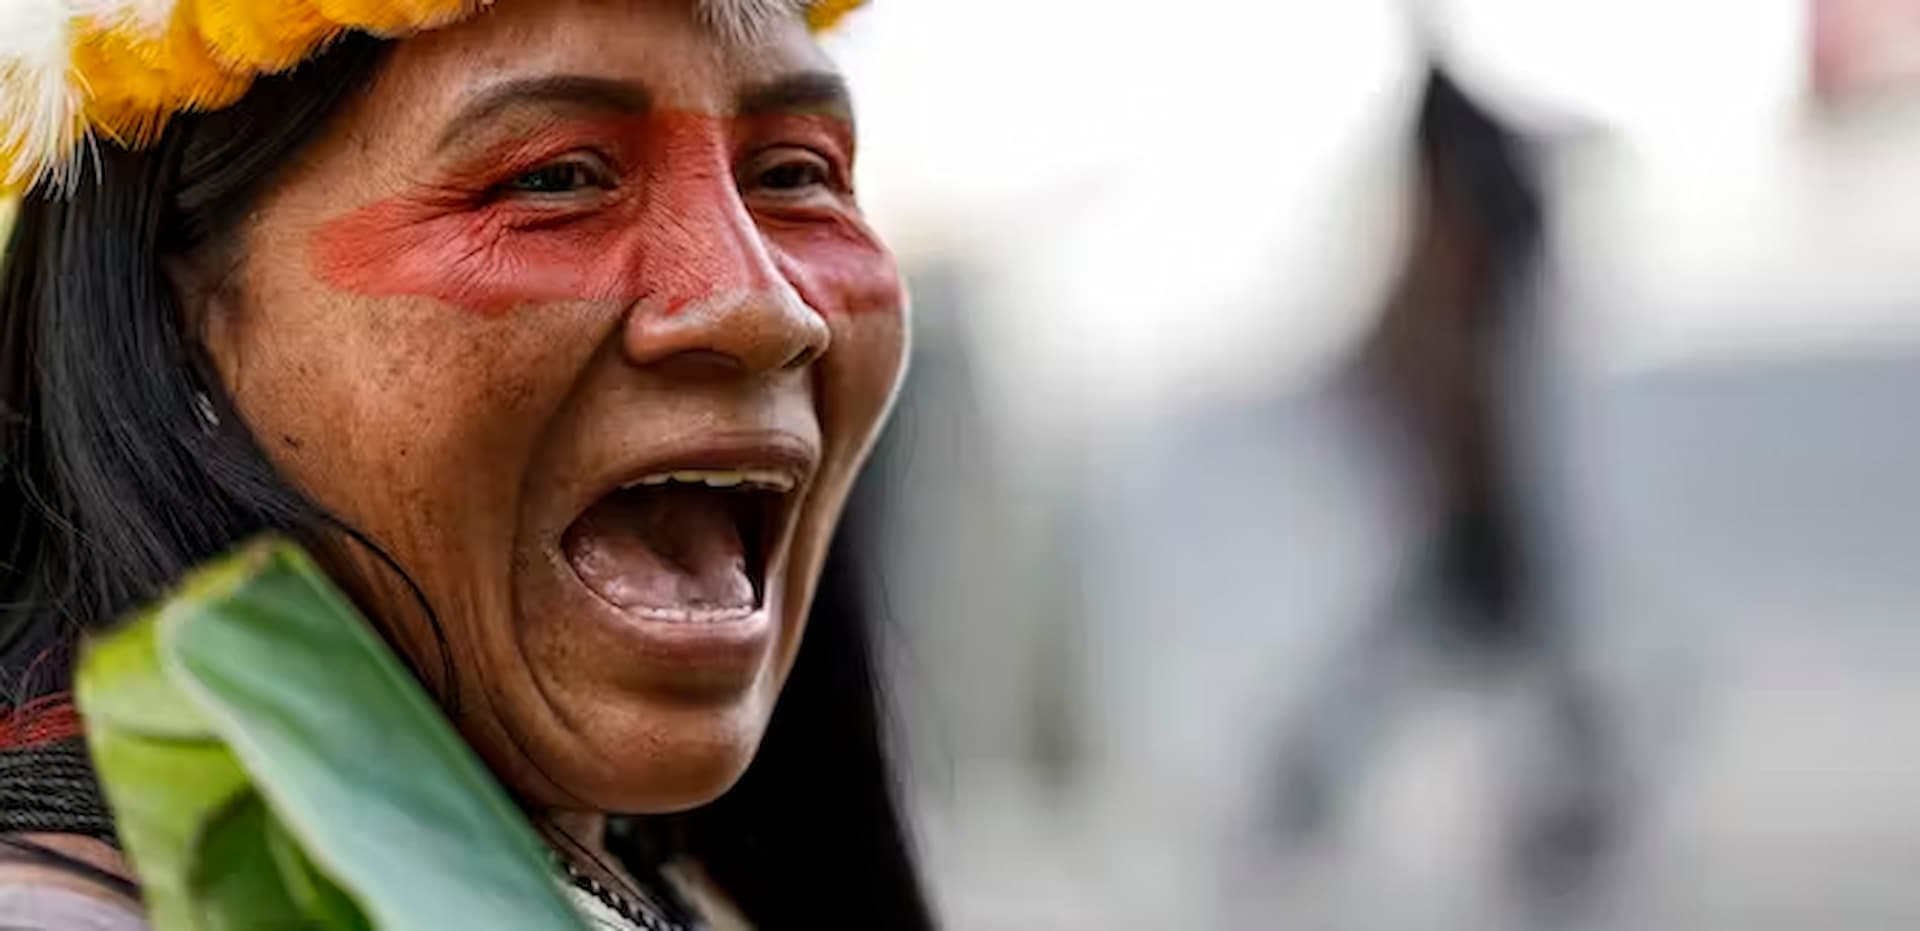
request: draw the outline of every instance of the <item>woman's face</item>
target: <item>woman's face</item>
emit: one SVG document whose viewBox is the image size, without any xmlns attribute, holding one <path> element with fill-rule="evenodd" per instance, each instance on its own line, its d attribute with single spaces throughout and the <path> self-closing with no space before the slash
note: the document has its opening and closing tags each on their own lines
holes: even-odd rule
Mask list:
<svg viewBox="0 0 1920 931">
<path fill-rule="evenodd" d="M 752 756 L 792 660 L 837 515 L 901 375 L 905 302 L 894 261 L 862 219 L 851 189 L 854 137 L 844 90 L 798 19 L 770 24 L 750 41 L 721 39 L 687 0 L 505 0 L 470 23 L 399 42 L 369 89 L 275 182 L 245 226 L 236 276 L 202 307 L 203 336 L 236 403 L 269 456 L 309 495 L 386 549 L 419 587 L 444 631 L 457 681 L 431 683 L 457 702 L 458 725 L 496 771 L 533 804 L 562 810 L 656 812 L 699 804 L 727 789 Z M 418 597 L 362 548 L 338 544 L 328 559 L 426 677 L 439 679 L 442 650 Z"/>
</svg>

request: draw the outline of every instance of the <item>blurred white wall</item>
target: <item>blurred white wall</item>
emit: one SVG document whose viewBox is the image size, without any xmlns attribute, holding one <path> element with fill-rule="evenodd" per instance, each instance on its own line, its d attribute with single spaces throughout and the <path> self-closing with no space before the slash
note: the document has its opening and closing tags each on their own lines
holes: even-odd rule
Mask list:
<svg viewBox="0 0 1920 931">
<path fill-rule="evenodd" d="M 1606 364 L 1630 365 L 1692 353 L 1738 352 L 1776 341 L 1874 339 L 1911 325 L 1883 303 L 1851 299 L 1810 312 L 1805 292 L 1880 293 L 1913 265 L 1886 254 L 1914 222 L 1910 212 L 1875 209 L 1920 183 L 1904 148 L 1878 130 L 1840 141 L 1807 133 L 1805 15 L 1800 0 L 1346 0 L 1342 2 L 1197 0 L 1174 7 L 1142 0 L 919 0 L 875 5 L 832 42 L 860 92 L 864 198 L 902 250 L 974 254 L 990 299 L 978 338 L 996 360 L 992 394 L 1015 424 L 1069 410 L 1073 418 L 1137 416 L 1200 397 L 1302 383 L 1321 373 L 1362 327 L 1394 258 L 1405 130 L 1419 49 L 1408 11 L 1433 24 L 1430 38 L 1476 91 L 1543 135 L 1607 134 L 1611 151 L 1569 169 L 1571 226 L 1594 271 L 1644 289 L 1645 301 L 1623 303 L 1590 322 Z"/>
<path fill-rule="evenodd" d="M 1186 3 L 981 1 L 880 4 L 855 22 L 837 49 L 861 96 L 864 197 L 905 252 L 956 250 L 974 255 L 992 308 L 979 322 L 979 339 L 998 371 L 990 390 L 1013 422 L 1071 411 L 1074 419 L 1128 416 L 1207 391 L 1299 380 L 1360 326 L 1354 312 L 1368 304 L 1391 257 L 1378 238 L 1396 213 L 1394 141 L 1411 91 L 1407 36 L 1386 0 L 1261 4 L 1214 0 Z"/>
</svg>

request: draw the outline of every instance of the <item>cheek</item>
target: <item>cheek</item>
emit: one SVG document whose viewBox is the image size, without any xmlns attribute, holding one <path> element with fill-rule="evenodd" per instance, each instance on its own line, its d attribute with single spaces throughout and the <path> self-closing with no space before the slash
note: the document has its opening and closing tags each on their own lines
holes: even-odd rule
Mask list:
<svg viewBox="0 0 1920 931">
<path fill-rule="evenodd" d="M 904 367 L 907 338 L 905 289 L 895 258 L 867 227 L 850 218 L 841 222 L 772 227 L 767 233 L 778 268 L 806 303 L 824 316 L 834 337 L 818 373 L 824 428 L 841 438 L 840 449 L 851 458 L 840 465 L 849 472 L 856 470 L 899 386 Z"/>
<path fill-rule="evenodd" d="M 567 370 L 597 343 L 580 318 L 563 308 L 511 328 L 475 316 L 448 314 L 439 305 L 416 299 L 385 300 L 337 294 L 308 279 L 265 283 L 251 294 L 235 325 L 220 331 L 235 342 L 221 355 L 224 378 L 256 439 L 281 469 L 316 502 L 386 545 L 414 572 L 445 575 L 444 555 L 499 546 L 509 531 L 500 509 L 470 507 L 472 501 L 509 501 L 545 416 L 568 385 Z"/>
<path fill-rule="evenodd" d="M 767 234 L 779 270 L 807 303 L 828 318 L 872 315 L 901 316 L 905 308 L 905 292 L 896 260 L 869 229 L 854 219 L 842 218 L 832 222 L 773 226 Z"/>
<path fill-rule="evenodd" d="M 568 235 L 532 235 L 514 231 L 495 214 L 478 211 L 457 211 L 398 199 L 373 205 L 327 224 L 315 234 L 311 250 L 313 270 L 318 278 L 340 291 L 372 297 L 424 296 L 487 317 L 498 316 L 522 303 L 584 295 L 590 291 L 591 270 L 578 259 L 584 255 L 607 255 L 604 245 L 594 241 L 597 230 L 571 230 Z"/>
<path fill-rule="evenodd" d="M 355 311 L 385 317 L 384 327 L 363 316 L 344 318 L 329 340 L 321 328 L 284 323 L 282 344 L 250 360 L 243 404 L 250 425 L 281 470 L 315 502 L 384 550 L 406 571 L 404 580 L 360 545 L 338 538 L 328 548 L 329 566 L 421 672 L 442 688 L 440 650 L 452 648 L 462 675 L 484 669 L 511 612 L 509 581 L 518 525 L 513 503 L 556 389 L 527 343 L 498 335 L 478 340 L 481 319 L 453 314 L 421 301 L 357 301 Z M 423 612 L 411 586 L 415 584 L 436 613 L 439 630 Z"/>
<path fill-rule="evenodd" d="M 460 675 L 484 670 L 511 625 L 511 581 L 524 479 L 546 426 L 603 340 L 605 312 L 583 305 L 555 305 L 510 321 L 457 312 L 421 297 L 377 298 L 341 293 L 305 272 L 296 257 L 309 243 L 290 232 L 261 237 L 250 251 L 237 306 L 214 317 L 206 335 L 226 385 L 251 432 L 276 466 L 302 493 L 392 555 L 426 597 L 460 661 Z M 441 642 L 409 586 L 362 547 L 341 539 L 322 549 L 329 566 L 423 674 L 438 676 Z M 404 270 L 414 258 L 402 255 L 393 267 Z"/>
</svg>

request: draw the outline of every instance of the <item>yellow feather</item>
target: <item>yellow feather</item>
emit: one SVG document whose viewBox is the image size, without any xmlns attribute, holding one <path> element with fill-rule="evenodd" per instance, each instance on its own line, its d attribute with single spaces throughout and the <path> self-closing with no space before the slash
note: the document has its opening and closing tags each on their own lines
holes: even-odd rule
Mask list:
<svg viewBox="0 0 1920 931">
<path fill-rule="evenodd" d="M 807 18 L 809 27 L 817 32 L 830 30 L 847 14 L 865 5 L 868 0 L 817 0 L 808 7 Z"/>
<path fill-rule="evenodd" d="M 161 67 L 167 78 L 167 94 L 172 107 L 188 110 L 208 110 L 222 108 L 238 101 L 251 85 L 254 72 L 248 69 L 233 70 L 223 66 L 203 36 L 196 3 L 180 2 L 170 23 Z"/>
<path fill-rule="evenodd" d="M 340 26 L 326 18 L 307 0 L 183 0 L 183 6 L 191 6 L 206 44 L 217 62 L 233 71 L 270 73 L 292 68 L 342 30 Z"/>
<path fill-rule="evenodd" d="M 81 34 L 73 47 L 73 69 L 89 90 L 85 104 L 86 117 L 103 136 L 124 146 L 136 147 L 151 142 L 162 126 L 170 104 L 166 75 L 152 63 L 152 58 L 127 47 L 121 35 L 105 31 Z"/>
<path fill-rule="evenodd" d="M 251 84 L 251 76 L 222 69 L 200 37 L 190 4 L 183 4 L 157 34 L 144 24 L 123 21 L 107 22 L 92 20 L 80 22 L 72 54 L 74 71 L 88 91 L 87 116 L 106 138 L 124 146 L 136 148 L 153 142 L 174 112 L 218 108 L 234 103 Z"/>
<path fill-rule="evenodd" d="M 381 35 L 400 35 L 432 28 L 462 19 L 474 12 L 485 3 L 474 0 L 311 0 L 325 18 L 335 23 Z"/>
</svg>

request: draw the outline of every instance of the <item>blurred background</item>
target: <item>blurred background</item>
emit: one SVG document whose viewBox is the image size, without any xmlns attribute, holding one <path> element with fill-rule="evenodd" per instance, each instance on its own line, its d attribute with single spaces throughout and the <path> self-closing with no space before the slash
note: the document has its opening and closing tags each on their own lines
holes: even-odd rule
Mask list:
<svg viewBox="0 0 1920 931">
<path fill-rule="evenodd" d="M 887 646 L 928 870 L 953 929 L 1902 929 L 1920 927 L 1920 727 L 1920 570 L 1920 260 L 1920 3 L 1913 0 L 1341 0 L 1337 1 L 915 0 L 879 4 L 832 41 L 862 100 L 863 198 L 902 256 L 916 290 L 917 346 L 906 392 L 858 502 L 872 598 L 894 629 Z"/>
</svg>

